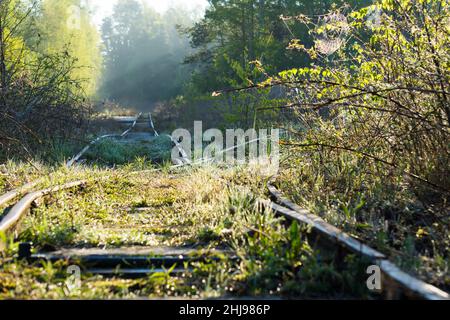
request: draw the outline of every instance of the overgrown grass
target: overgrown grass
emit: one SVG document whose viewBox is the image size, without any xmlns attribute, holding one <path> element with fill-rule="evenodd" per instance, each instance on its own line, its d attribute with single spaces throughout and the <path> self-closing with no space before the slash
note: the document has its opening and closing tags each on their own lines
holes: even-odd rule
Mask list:
<svg viewBox="0 0 450 320">
<path fill-rule="evenodd" d="M 40 177 L 48 174 L 54 168 L 47 166 L 40 162 L 25 162 L 17 161 L 10 160 L 0 166 L 0 193 L 4 193 L 12 189 L 19 187 Z"/>
<path fill-rule="evenodd" d="M 105 139 L 94 146 L 85 156 L 89 162 L 94 162 L 101 165 L 122 165 L 128 163 L 132 163 L 139 158 L 144 158 L 154 163 L 162 163 L 170 160 L 171 156 L 172 143 L 169 137 L 163 136 L 156 137 L 151 140 L 144 140 L 138 141 L 122 139 L 123 140 L 111 139 Z"/>
<path fill-rule="evenodd" d="M 294 225 L 287 227 L 269 211 L 261 209 L 256 198 L 265 196 L 265 184 L 267 177 L 261 175 L 261 167 L 240 167 L 228 169 L 214 167 L 140 172 L 135 175 L 130 169 L 142 164 L 134 164 L 113 170 L 86 170 L 58 172 L 51 181 L 61 181 L 70 178 L 85 178 L 92 182 L 83 189 L 57 193 L 48 197 L 22 223 L 19 241 L 32 241 L 38 250 L 80 247 L 172 246 L 211 249 L 217 248 L 231 250 L 232 255 L 221 255 L 221 259 L 195 263 L 184 275 L 170 276 L 168 272 L 157 273 L 146 278 L 137 280 L 110 279 L 84 274 L 80 288 L 74 292 L 67 289 L 67 265 L 63 262 L 55 264 L 40 263 L 30 266 L 13 259 L 17 252 L 17 244 L 10 244 L 1 259 L 0 278 L 0 298 L 89 298 L 102 298 L 168 297 L 202 298 L 231 296 L 263 296 L 301 298 L 308 297 L 366 297 L 367 293 L 359 289 L 366 285 L 364 280 L 356 277 L 351 273 L 359 268 L 344 270 L 330 261 L 320 261 L 318 254 L 308 243 L 305 236 L 309 232 Z"/>
<path fill-rule="evenodd" d="M 224 227 L 220 223 L 223 213 L 216 208 L 222 204 L 222 198 L 226 197 L 227 187 L 224 178 L 228 174 L 239 180 L 238 174 L 216 170 L 202 170 L 176 175 L 172 172 L 151 172 L 135 174 L 119 170 L 111 172 L 111 177 L 103 181 L 98 181 L 88 185 L 85 189 L 79 192 L 63 192 L 47 198 L 46 205 L 38 208 L 22 223 L 26 232 L 23 239 L 56 247 L 62 244 L 75 246 L 80 245 L 96 246 L 100 245 L 115 246 L 140 244 L 145 245 L 173 245 L 202 244 L 197 239 L 205 238 L 206 243 L 218 244 L 219 236 L 213 236 L 212 233 L 220 234 Z M 259 179 L 255 176 L 255 182 Z"/>
<path fill-rule="evenodd" d="M 448 203 L 431 199 L 427 201 L 411 187 L 409 179 L 392 171 L 388 172 L 383 165 L 364 158 L 343 153 L 331 154 L 325 158 L 316 153 L 310 152 L 298 153 L 294 152 L 277 180 L 280 188 L 286 195 L 300 205 L 309 209 L 314 213 L 386 254 L 403 269 L 419 277 L 444 289 L 450 290 L 450 263 L 450 220 Z"/>
</svg>

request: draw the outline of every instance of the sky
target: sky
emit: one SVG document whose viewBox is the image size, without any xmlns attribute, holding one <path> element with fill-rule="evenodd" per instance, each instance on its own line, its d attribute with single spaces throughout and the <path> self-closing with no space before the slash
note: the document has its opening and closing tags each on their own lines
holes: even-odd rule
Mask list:
<svg viewBox="0 0 450 320">
<path fill-rule="evenodd" d="M 199 8 L 203 10 L 207 7 L 207 0 L 141 0 L 147 3 L 151 6 L 155 8 L 159 12 L 163 12 L 169 8 L 173 3 L 181 4 L 186 7 L 190 9 L 194 9 Z M 113 8 L 117 0 L 87 0 L 91 5 L 95 11 L 94 22 L 99 26 L 104 18 L 112 13 Z"/>
</svg>

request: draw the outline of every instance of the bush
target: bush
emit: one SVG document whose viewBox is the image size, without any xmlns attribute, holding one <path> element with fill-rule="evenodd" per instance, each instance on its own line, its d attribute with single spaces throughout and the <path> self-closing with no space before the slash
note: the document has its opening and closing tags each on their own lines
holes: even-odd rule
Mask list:
<svg viewBox="0 0 450 320">
<path fill-rule="evenodd" d="M 87 119 L 92 107 L 86 103 L 82 88 L 83 80 L 74 80 L 71 75 L 77 68 L 77 60 L 66 52 L 50 54 L 40 53 L 37 46 L 27 43 L 27 31 L 33 20 L 33 8 L 25 2 L 9 0 L 0 2 L 0 20 L 4 23 L 0 24 L 0 49 L 3 53 L 0 58 L 0 161 L 13 156 L 31 158 L 34 153 L 45 149 L 56 140 L 63 141 L 74 140 L 83 135 L 87 126 Z"/>
<path fill-rule="evenodd" d="M 284 85 L 291 90 L 292 102 L 283 109 L 284 116 L 290 120 L 297 120 L 297 129 L 285 144 L 290 149 L 288 168 L 279 179 L 281 187 L 296 201 L 310 208 L 330 221 L 355 234 L 387 253 L 437 285 L 448 288 L 448 278 L 441 272 L 449 266 L 448 214 L 448 202 L 450 198 L 450 35 L 450 4 L 446 1 L 420 0 L 382 0 L 367 8 L 353 12 L 346 18 L 340 10 L 332 13 L 326 23 L 318 24 L 303 17 L 297 17 L 310 26 L 317 38 L 314 48 L 305 48 L 298 39 L 292 42 L 291 48 L 305 51 L 318 61 L 312 67 L 287 70 L 267 80 L 262 86 Z M 340 34 L 345 34 L 339 50 L 334 53 L 325 51 L 324 44 L 332 45 Z M 376 23 L 366 23 L 378 12 Z M 409 262 L 414 255 L 414 263 Z"/>
<path fill-rule="evenodd" d="M 322 45 L 324 41 L 316 41 L 316 47 L 306 49 L 296 39 L 290 47 L 305 50 L 313 57 L 322 59 L 319 66 L 284 71 L 277 76 L 267 80 L 262 86 L 283 84 L 292 89 L 293 102 L 285 108 L 290 110 L 289 116 L 295 115 L 301 127 L 308 129 L 297 132 L 297 136 L 302 142 L 291 145 L 296 148 L 312 150 L 319 153 L 321 162 L 331 161 L 338 162 L 348 154 L 356 160 L 360 169 L 395 179 L 399 176 L 426 200 L 433 200 L 433 196 L 448 199 L 450 188 L 449 168 L 450 152 L 450 42 L 448 22 L 450 18 L 450 3 L 439 1 L 407 1 L 387 0 L 350 14 L 350 21 L 345 20 L 346 30 L 354 41 L 349 41 L 333 57 L 324 55 Z M 342 28 L 342 20 L 316 26 L 315 33 L 320 34 Z M 380 12 L 378 24 L 366 24 L 373 12 Z"/>
</svg>

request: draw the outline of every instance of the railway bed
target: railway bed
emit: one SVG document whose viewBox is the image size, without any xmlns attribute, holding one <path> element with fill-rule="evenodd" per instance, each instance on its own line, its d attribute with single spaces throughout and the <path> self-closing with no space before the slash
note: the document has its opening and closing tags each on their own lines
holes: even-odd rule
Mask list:
<svg viewBox="0 0 450 320">
<path fill-rule="evenodd" d="M 250 209 L 266 219 L 269 211 L 276 215 L 273 219 L 282 219 L 289 229 L 287 233 L 300 231 L 290 228 L 294 222 L 299 225 L 308 227 L 307 238 L 312 245 L 311 249 L 321 251 L 321 257 L 316 260 L 320 264 L 342 265 L 350 255 L 357 258 L 363 271 L 370 265 L 378 266 L 382 273 L 382 290 L 368 294 L 372 298 L 446 300 L 450 299 L 447 293 L 402 271 L 388 260 L 383 254 L 369 247 L 288 200 L 277 190 L 272 181 L 258 175 L 246 177 L 247 181 L 260 180 L 250 188 L 242 182 L 233 192 L 225 189 L 230 188 L 227 173 L 219 171 L 205 173 L 200 170 L 196 177 L 182 172 L 186 164 L 175 166 L 165 173 L 158 170 L 147 170 L 128 173 L 121 183 L 116 182 L 113 173 L 99 179 L 81 180 L 28 193 L 11 207 L 0 221 L 0 232 L 11 236 L 20 242 L 17 256 L 12 258 L 30 265 L 38 265 L 43 262 L 55 265 L 61 262 L 66 266 L 77 265 L 87 274 L 117 279 L 148 279 L 152 274 L 167 277 L 177 277 L 196 272 L 203 274 L 209 268 L 208 280 L 202 279 L 201 284 L 210 281 L 211 275 L 223 266 L 225 271 L 238 273 L 234 268 L 252 258 L 239 251 L 239 245 L 232 247 L 231 235 L 248 242 L 270 240 L 265 230 L 267 225 L 256 216 L 252 218 L 260 224 L 251 227 L 244 214 L 248 214 Z M 91 204 L 86 210 L 93 218 L 85 228 L 69 230 L 69 240 L 56 243 L 23 241 L 22 235 L 35 227 L 33 217 L 24 227 L 22 221 L 40 214 L 40 205 L 53 206 L 53 221 L 61 220 L 57 211 L 63 207 L 74 220 L 77 215 L 82 220 L 83 213 L 78 210 L 79 201 L 76 196 L 83 193 L 84 201 Z M 79 236 L 89 228 L 96 228 L 92 233 L 112 232 L 112 238 L 124 235 L 126 245 L 91 242 Z M 213 203 L 231 212 L 224 213 L 229 217 L 220 222 L 224 225 L 219 233 L 205 227 L 215 219 L 221 219 L 223 214 L 208 204 Z M 34 188 L 35 184 L 31 183 L 0 198 L 3 205 L 17 199 L 20 194 Z M 145 196 L 144 200 L 130 204 L 130 197 L 139 193 L 139 189 Z M 287 242 L 282 244 L 282 250 L 293 245 Z M 190 230 L 203 223 L 205 229 Z M 117 221 L 117 217 L 128 222 L 130 226 Z M 77 201 L 73 207 L 65 201 Z M 206 218 L 202 216 L 203 211 L 211 215 Z M 236 218 L 236 210 L 244 212 Z M 109 196 L 115 203 L 108 205 Z M 129 230 L 140 234 L 128 235 Z M 230 219 L 237 219 L 236 227 Z M 152 129 L 157 133 L 149 116 Z M 242 287 L 242 294 L 249 295 Z M 249 253 L 256 249 L 248 247 Z M 257 252 L 263 257 L 266 252 Z M 45 204 L 48 197 L 51 204 Z M 94 201 L 104 201 L 100 205 Z M 157 242 L 150 245 L 146 242 Z"/>
<path fill-rule="evenodd" d="M 162 273 L 166 272 L 170 275 L 178 275 L 191 272 L 194 264 L 207 261 L 219 263 L 224 256 L 236 260 L 236 253 L 229 249 L 199 249 L 195 247 L 172 246 L 158 247 L 133 246 L 112 248 L 78 247 L 58 248 L 54 250 L 42 250 L 35 251 L 30 243 L 25 242 L 20 244 L 18 258 L 32 265 L 44 261 L 55 263 L 62 260 L 68 265 L 77 265 L 87 274 L 94 274 L 101 275 L 107 278 L 119 278 L 128 279 L 145 278 L 152 274 Z M 350 254 L 357 254 L 365 266 L 373 264 L 380 266 L 383 276 L 383 291 L 380 297 L 392 299 L 427 299 L 436 300 L 449 298 L 446 293 L 436 288 L 410 276 L 403 272 L 387 260 L 384 255 L 368 247 L 295 205 L 281 195 L 270 183 L 268 189 L 273 201 L 262 199 L 258 200 L 261 206 L 269 207 L 273 212 L 289 221 L 311 226 L 312 230 L 308 237 L 310 242 L 324 253 L 329 252 L 332 258 L 341 261 Z M 14 229 L 16 235 L 20 234 L 20 220 L 36 209 L 36 202 L 42 203 L 42 199 L 49 196 L 53 193 L 81 190 L 89 184 L 85 181 L 78 181 L 71 184 L 30 193 L 17 203 L 0 222 L 0 230 L 11 233 Z M 149 208 L 136 208 L 135 213 L 145 212 Z M 39 248 L 38 242 L 35 247 Z"/>
</svg>

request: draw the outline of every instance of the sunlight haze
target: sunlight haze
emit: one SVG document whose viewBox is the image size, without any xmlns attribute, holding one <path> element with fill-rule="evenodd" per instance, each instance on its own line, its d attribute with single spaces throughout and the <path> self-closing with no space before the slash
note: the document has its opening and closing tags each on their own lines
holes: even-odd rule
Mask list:
<svg viewBox="0 0 450 320">
<path fill-rule="evenodd" d="M 413 301 L 450 299 L 450 0 L 0 0 L 0 312 L 12 301 L 11 311 L 23 313 L 29 299 L 33 316 L 42 299 L 46 315 L 53 303 L 64 302 L 65 314 L 77 312 L 83 317 L 83 302 L 102 313 L 122 311 L 130 319 L 141 305 L 147 319 L 161 311 L 165 319 L 282 319 L 291 314 L 306 318 L 309 310 L 318 315 L 356 315 L 362 320 L 375 309 L 381 317 L 391 313 L 386 308 L 369 306 L 359 312 L 356 304 L 408 299 L 428 318 L 437 307 L 422 307 Z M 126 302 L 138 302 L 127 309 Z"/>
<path fill-rule="evenodd" d="M 154 8 L 161 13 L 165 11 L 170 7 L 174 5 L 185 7 L 191 9 L 196 9 L 204 11 L 208 4 L 206 0 L 190 0 L 186 1 L 182 0 L 141 0 Z M 94 10 L 94 21 L 96 25 L 100 25 L 103 19 L 107 16 L 111 14 L 114 6 L 117 0 L 87 0 L 91 6 Z"/>
</svg>

